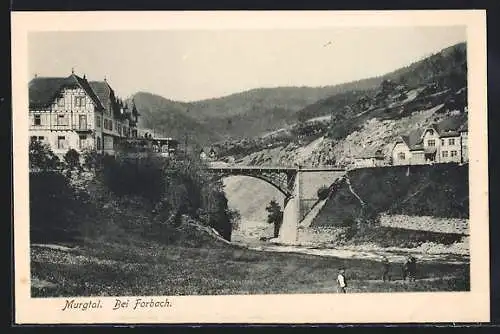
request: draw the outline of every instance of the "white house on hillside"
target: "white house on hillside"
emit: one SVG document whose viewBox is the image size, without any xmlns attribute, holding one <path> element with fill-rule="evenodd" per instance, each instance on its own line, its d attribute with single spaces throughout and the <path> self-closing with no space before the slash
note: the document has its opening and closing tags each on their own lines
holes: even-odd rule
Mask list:
<svg viewBox="0 0 500 334">
<path fill-rule="evenodd" d="M 446 163 L 450 162 L 463 163 L 468 162 L 468 133 L 467 114 L 461 114 L 444 120 L 436 124 L 433 124 L 423 129 L 418 129 L 405 136 L 400 136 L 394 144 L 392 151 L 392 161 L 393 165 L 410 165 L 430 163 Z"/>
</svg>

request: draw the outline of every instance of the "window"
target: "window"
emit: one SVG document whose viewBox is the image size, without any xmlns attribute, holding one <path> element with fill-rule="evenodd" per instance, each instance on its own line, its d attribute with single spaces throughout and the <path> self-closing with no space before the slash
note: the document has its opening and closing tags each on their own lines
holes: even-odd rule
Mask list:
<svg viewBox="0 0 500 334">
<path fill-rule="evenodd" d="M 453 157 L 457 156 L 457 151 L 453 150 L 452 152 L 451 150 L 451 157 Z"/>
<path fill-rule="evenodd" d="M 434 133 L 433 129 L 429 129 L 428 132 L 430 135 L 434 135 Z"/>
<path fill-rule="evenodd" d="M 401 160 L 405 160 L 405 154 L 404 152 L 400 152 L 398 155 L 398 159 Z"/>
<path fill-rule="evenodd" d="M 36 136 L 31 136 L 30 138 L 31 142 L 36 142 L 37 138 Z"/>
<path fill-rule="evenodd" d="M 63 136 L 58 136 L 57 147 L 59 149 L 64 149 L 66 148 L 66 144 L 65 137 Z"/>
<path fill-rule="evenodd" d="M 87 137 L 86 135 L 80 135 L 79 138 L 79 148 L 81 149 L 85 148 L 86 141 Z"/>
<path fill-rule="evenodd" d="M 81 107 L 85 106 L 86 99 L 85 96 L 76 96 L 75 99 L 75 106 L 77 107 Z"/>
<path fill-rule="evenodd" d="M 68 124 L 68 117 L 67 119 L 66 115 L 58 115 L 57 120 L 57 125 L 62 125 L 67 126 Z"/>
<path fill-rule="evenodd" d="M 64 97 L 60 97 L 58 100 L 58 106 L 62 107 L 66 104 L 65 103 Z"/>
<path fill-rule="evenodd" d="M 122 129 L 120 124 L 117 124 L 117 130 L 118 134 L 122 135 L 121 134 L 121 131 Z"/>
<path fill-rule="evenodd" d="M 40 141 L 44 141 L 44 136 L 39 136 L 38 139 Z"/>
<path fill-rule="evenodd" d="M 87 115 L 79 115 L 79 129 L 82 130 L 87 130 Z"/>
<path fill-rule="evenodd" d="M 450 138 L 449 140 L 448 138 L 448 145 L 455 145 L 455 139 L 454 138 Z"/>
<path fill-rule="evenodd" d="M 442 157 L 444 158 L 448 157 L 448 151 L 442 151 Z"/>
<path fill-rule="evenodd" d="M 428 140 L 428 146 L 430 147 L 434 147 L 435 145 L 435 141 L 433 138 L 432 140 Z"/>
<path fill-rule="evenodd" d="M 37 126 L 41 125 L 41 115 L 35 115 L 34 118 L 34 125 Z"/>
<path fill-rule="evenodd" d="M 99 128 L 101 127 L 101 117 L 99 116 L 97 116 L 96 121 L 96 127 Z"/>
<path fill-rule="evenodd" d="M 104 119 L 104 129 L 108 129 L 108 120 L 106 119 Z"/>
<path fill-rule="evenodd" d="M 445 139 L 441 139 L 441 145 L 444 146 L 445 146 Z"/>
<path fill-rule="evenodd" d="M 97 150 L 101 150 L 101 138 L 99 137 L 97 137 L 97 143 L 96 141 Z"/>
<path fill-rule="evenodd" d="M 108 121 L 109 129 L 111 131 L 113 131 L 113 123 L 110 119 L 109 123 Z"/>
</svg>

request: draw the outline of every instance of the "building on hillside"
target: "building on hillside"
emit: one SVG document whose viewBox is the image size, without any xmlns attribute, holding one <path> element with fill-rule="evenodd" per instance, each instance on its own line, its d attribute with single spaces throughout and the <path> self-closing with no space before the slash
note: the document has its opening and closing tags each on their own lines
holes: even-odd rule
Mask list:
<svg viewBox="0 0 500 334">
<path fill-rule="evenodd" d="M 354 157 L 353 165 L 355 168 L 372 167 L 377 167 L 385 165 L 385 158 L 382 150 L 378 149 L 368 149 L 364 151 L 359 155 Z"/>
<path fill-rule="evenodd" d="M 84 149 L 91 148 L 100 153 L 114 154 L 117 141 L 121 138 L 136 137 L 137 133 L 138 112 L 133 101 L 128 104 L 119 99 L 107 81 L 88 81 L 85 76 L 80 77 L 73 72 L 67 77 L 36 77 L 29 82 L 29 128 L 30 140 L 41 141 L 49 145 L 56 155 L 62 156 L 70 149 L 74 149 L 80 152 Z"/>
<path fill-rule="evenodd" d="M 400 136 L 394 144 L 392 151 L 392 165 L 410 165 L 430 163 L 448 163 L 453 162 L 460 163 L 464 163 L 468 162 L 468 135 L 467 114 L 465 113 L 451 117 L 440 122 L 429 126 L 423 129 L 418 129 L 405 136 Z"/>
<path fill-rule="evenodd" d="M 149 140 L 152 142 L 152 149 L 154 153 L 159 153 L 161 156 L 168 157 L 174 156 L 177 153 L 179 144 L 178 140 L 175 139 L 170 137 L 155 137 Z"/>
<path fill-rule="evenodd" d="M 211 148 L 209 152 L 209 156 L 210 160 L 214 161 L 215 160 L 217 159 L 217 155 L 215 149 L 213 148 Z"/>
</svg>

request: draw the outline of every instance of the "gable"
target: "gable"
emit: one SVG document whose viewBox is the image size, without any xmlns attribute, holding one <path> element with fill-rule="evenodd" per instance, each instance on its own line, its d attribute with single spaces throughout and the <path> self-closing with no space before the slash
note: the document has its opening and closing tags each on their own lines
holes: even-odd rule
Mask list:
<svg viewBox="0 0 500 334">
<path fill-rule="evenodd" d="M 46 77 L 41 77 L 32 79 L 29 84 L 29 109 L 40 108 L 45 108 L 51 105 L 53 102 L 61 93 L 66 88 L 82 88 L 97 108 L 102 108 L 102 105 L 94 92 L 88 83 L 86 79 L 79 77 L 73 74 L 66 78 Z"/>
</svg>

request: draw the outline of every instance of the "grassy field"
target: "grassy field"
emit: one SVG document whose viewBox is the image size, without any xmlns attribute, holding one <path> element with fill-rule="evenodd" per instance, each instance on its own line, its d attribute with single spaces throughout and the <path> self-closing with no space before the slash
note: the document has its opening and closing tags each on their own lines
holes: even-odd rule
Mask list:
<svg viewBox="0 0 500 334">
<path fill-rule="evenodd" d="M 335 278 L 339 267 L 345 267 L 350 292 L 444 291 L 467 291 L 469 287 L 469 265 L 423 263 L 418 266 L 417 281 L 413 283 L 401 282 L 400 266 L 395 264 L 390 268 L 394 282 L 385 283 L 380 280 L 381 264 L 375 261 L 314 256 L 302 254 L 260 252 L 229 245 L 218 245 L 205 248 L 176 245 L 165 246 L 149 240 L 130 239 L 125 243 L 107 242 L 102 240 L 82 243 L 75 247 L 68 245 L 70 249 L 57 249 L 34 245 L 31 249 L 32 297 L 107 296 L 132 295 L 212 295 L 235 294 L 304 293 L 332 293 L 336 291 Z"/>
</svg>

